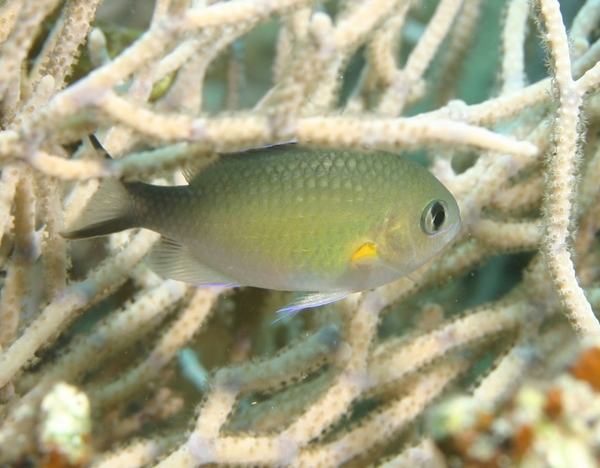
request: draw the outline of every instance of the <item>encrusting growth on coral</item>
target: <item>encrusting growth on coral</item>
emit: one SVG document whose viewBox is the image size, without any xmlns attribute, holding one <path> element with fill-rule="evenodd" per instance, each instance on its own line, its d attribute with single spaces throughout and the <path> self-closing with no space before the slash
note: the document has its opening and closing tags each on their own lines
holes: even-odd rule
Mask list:
<svg viewBox="0 0 600 468">
<path fill-rule="evenodd" d="M 272 0 L 119 2 L 139 9 L 141 31 L 119 24 L 119 12 L 102 20 L 101 2 L 93 0 L 6 0 L 0 3 L 0 252 L 0 466 L 84 467 L 309 466 L 501 466 L 536 466 L 559 451 L 565 462 L 598 463 L 596 429 L 583 423 L 598 414 L 600 326 L 595 313 L 600 305 L 600 153 L 598 147 L 600 60 L 600 2 L 441 0 Z M 427 158 L 428 167 L 458 200 L 464 227 L 449 247 L 407 278 L 274 323 L 274 312 L 290 300 L 286 293 L 195 286 L 157 277 L 142 260 L 159 236 L 146 230 L 131 230 L 88 241 L 70 242 L 59 236 L 83 210 L 103 178 L 124 178 L 170 185 L 183 183 L 182 171 L 214 162 L 219 154 L 293 140 L 311 147 L 338 149 L 374 148 Z M 86 136 L 93 133 L 115 159 L 96 154 Z"/>
</svg>

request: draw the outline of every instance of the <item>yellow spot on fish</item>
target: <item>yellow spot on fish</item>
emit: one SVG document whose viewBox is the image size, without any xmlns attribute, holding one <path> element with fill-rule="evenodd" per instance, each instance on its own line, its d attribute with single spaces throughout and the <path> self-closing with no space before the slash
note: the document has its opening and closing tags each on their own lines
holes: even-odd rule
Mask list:
<svg viewBox="0 0 600 468">
<path fill-rule="evenodd" d="M 367 242 L 362 244 L 352 257 L 351 260 L 354 263 L 361 262 L 377 257 L 378 253 L 376 246 L 373 242 Z"/>
</svg>

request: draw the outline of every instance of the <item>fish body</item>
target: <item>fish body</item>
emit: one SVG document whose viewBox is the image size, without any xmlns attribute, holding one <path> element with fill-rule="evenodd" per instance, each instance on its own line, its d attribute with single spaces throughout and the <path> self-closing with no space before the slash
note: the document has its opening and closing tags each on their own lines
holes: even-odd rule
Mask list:
<svg viewBox="0 0 600 468">
<path fill-rule="evenodd" d="M 405 157 L 381 151 L 368 152 L 317 150 L 288 145 L 261 149 L 225 156 L 192 178 L 186 186 L 164 187 L 137 182 L 105 181 L 82 216 L 64 236 L 72 239 L 106 234 L 130 227 L 143 227 L 160 233 L 164 237 L 149 255 L 148 264 L 158 273 L 164 276 L 197 284 L 219 284 L 251 286 L 279 290 L 308 292 L 286 311 L 323 304 L 355 292 L 375 288 L 408 274 L 441 250 L 456 234 L 460 226 L 460 213 L 455 200 L 448 190 L 423 167 Z"/>
</svg>

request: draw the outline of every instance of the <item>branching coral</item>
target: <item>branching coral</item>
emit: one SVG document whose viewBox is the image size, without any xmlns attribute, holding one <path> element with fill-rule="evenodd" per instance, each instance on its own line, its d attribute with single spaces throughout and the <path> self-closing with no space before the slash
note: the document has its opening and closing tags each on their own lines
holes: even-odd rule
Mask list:
<svg viewBox="0 0 600 468">
<path fill-rule="evenodd" d="M 156 0 L 148 28 L 131 43 L 111 53 L 119 27 L 92 23 L 100 2 L 91 0 L 6 0 L 0 4 L 0 259 L 5 275 L 0 298 L 0 466 L 30 462 L 45 466 L 133 466 L 190 467 L 208 464 L 279 466 L 445 466 L 447 453 L 431 425 L 421 425 L 426 408 L 455 389 L 468 393 L 469 411 L 497 416 L 520 383 L 531 374 L 550 383 L 580 348 L 598 346 L 600 326 L 594 312 L 600 303 L 599 195 L 598 96 L 600 41 L 596 41 L 600 7 L 594 0 L 582 4 L 572 22 L 556 0 L 506 0 L 501 28 L 491 2 L 476 0 L 359 0 L 319 3 L 306 0 L 234 0 L 227 2 Z M 158 236 L 146 231 L 122 232 L 108 238 L 69 244 L 58 234 L 77 217 L 104 177 L 146 178 L 161 183 L 181 183 L 180 167 L 202 165 L 224 152 L 293 139 L 319 148 L 370 148 L 426 153 L 433 173 L 453 192 L 461 208 L 464 227 L 452 246 L 408 278 L 273 325 L 273 312 L 288 299 L 282 294 L 195 287 L 155 276 L 141 261 Z M 481 60 L 491 55 L 499 68 L 497 84 L 481 86 L 487 97 L 460 101 L 467 88 L 481 81 L 485 70 L 468 68 L 469 60 Z M 250 104 L 248 78 L 251 70 L 272 66 L 272 85 Z M 66 439 L 57 436 L 52 420 L 63 410 L 65 393 L 78 400 Z M 499 39 L 501 56 L 488 50 L 473 59 L 477 36 Z M 88 134 L 94 132 L 116 159 L 104 160 L 85 143 Z M 262 33 L 274 44 L 272 55 L 249 56 Z M 209 111 L 207 102 L 213 89 L 225 89 L 222 107 Z M 517 451 L 508 454 L 514 463 L 536 456 Z M 516 274 L 497 258 L 521 263 Z M 548 69 L 533 64 L 546 50 Z M 183 376 L 195 374 L 196 389 Z M 462 446 L 459 452 L 470 457 L 475 452 Z M 475 289 L 469 274 L 482 278 Z"/>
</svg>

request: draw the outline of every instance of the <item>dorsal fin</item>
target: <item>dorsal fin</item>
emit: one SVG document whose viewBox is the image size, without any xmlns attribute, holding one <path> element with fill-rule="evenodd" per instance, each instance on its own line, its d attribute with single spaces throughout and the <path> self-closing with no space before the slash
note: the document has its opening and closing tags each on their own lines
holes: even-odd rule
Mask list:
<svg viewBox="0 0 600 468">
<path fill-rule="evenodd" d="M 188 184 L 201 172 L 209 165 L 219 160 L 241 156 L 245 154 L 249 154 L 262 152 L 266 150 L 274 149 L 289 146 L 291 147 L 296 145 L 297 141 L 291 141 L 289 142 L 279 143 L 270 145 L 242 150 L 230 153 L 216 153 L 220 156 L 216 161 L 206 157 L 199 158 L 185 164 L 181 169 L 183 175 Z"/>
<path fill-rule="evenodd" d="M 266 151 L 273 149 L 279 149 L 287 147 L 293 147 L 297 145 L 297 141 L 293 140 L 292 141 L 277 143 L 271 145 L 267 145 L 259 147 L 250 148 L 238 151 L 239 152 L 225 153 L 219 153 L 224 157 L 232 157 L 244 154 L 260 153 Z"/>
<path fill-rule="evenodd" d="M 205 167 L 211 163 L 210 159 L 202 157 L 189 162 L 184 165 L 180 169 L 185 179 L 189 184 Z"/>
<path fill-rule="evenodd" d="M 94 134 L 89 134 L 88 136 L 93 148 L 95 149 L 98 154 L 103 156 L 105 159 L 109 159 L 111 160 L 113 159 L 109 152 L 107 151 Z"/>
</svg>

